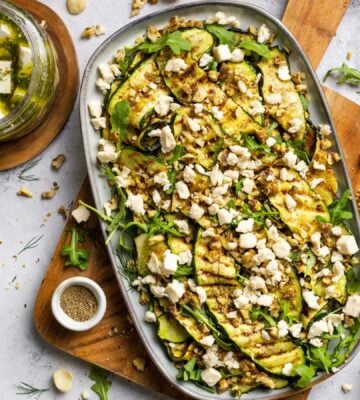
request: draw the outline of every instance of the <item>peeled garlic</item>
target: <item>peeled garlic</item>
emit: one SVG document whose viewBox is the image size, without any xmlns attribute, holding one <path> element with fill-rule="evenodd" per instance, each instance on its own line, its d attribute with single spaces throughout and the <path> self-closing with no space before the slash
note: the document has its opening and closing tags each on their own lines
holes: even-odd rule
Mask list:
<svg viewBox="0 0 360 400">
<path fill-rule="evenodd" d="M 67 0 L 67 5 L 68 11 L 72 14 L 79 14 L 84 11 L 87 5 L 87 0 Z"/>
<path fill-rule="evenodd" d="M 64 392 L 69 392 L 72 388 L 72 386 L 73 376 L 71 372 L 65 369 L 59 369 L 53 373 L 53 381 L 55 386 L 59 391 Z"/>
</svg>

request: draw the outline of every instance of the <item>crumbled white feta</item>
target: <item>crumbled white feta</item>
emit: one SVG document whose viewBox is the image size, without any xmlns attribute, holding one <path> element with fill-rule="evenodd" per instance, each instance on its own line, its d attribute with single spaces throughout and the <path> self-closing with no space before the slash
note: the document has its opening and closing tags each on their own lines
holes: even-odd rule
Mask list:
<svg viewBox="0 0 360 400">
<path fill-rule="evenodd" d="M 291 79 L 290 73 L 289 69 L 287 65 L 281 65 L 278 69 L 277 73 L 280 80 L 285 81 L 287 81 Z"/>
<path fill-rule="evenodd" d="M 300 129 L 302 124 L 302 120 L 299 118 L 294 118 L 289 121 L 289 125 L 288 132 L 291 133 L 295 133 L 299 132 Z"/>
<path fill-rule="evenodd" d="M 156 83 L 152 82 L 150 82 L 149 85 L 150 89 L 155 90 L 157 89 L 158 85 Z"/>
<path fill-rule="evenodd" d="M 331 135 L 332 132 L 331 129 L 330 125 L 326 124 L 319 124 L 320 132 L 319 130 L 320 135 L 327 136 Z"/>
<path fill-rule="evenodd" d="M 220 209 L 220 208 L 218 204 L 214 203 L 212 204 L 208 207 L 208 211 L 210 215 L 214 216 L 215 214 L 216 216 Z"/>
<path fill-rule="evenodd" d="M 159 205 L 161 201 L 161 196 L 158 190 L 154 189 L 156 190 L 153 190 L 152 195 L 152 199 L 156 206 L 160 206 Z"/>
<path fill-rule="evenodd" d="M 250 108 L 248 109 L 248 113 L 252 116 L 257 116 L 255 115 L 263 114 L 265 111 L 265 109 L 263 105 L 260 101 L 257 100 L 251 103 L 250 104 Z"/>
<path fill-rule="evenodd" d="M 266 287 L 265 281 L 262 277 L 254 275 L 251 275 L 249 279 L 249 287 L 253 290 L 265 289 Z"/>
<path fill-rule="evenodd" d="M 286 165 L 292 168 L 294 168 L 297 162 L 297 157 L 293 150 L 291 149 L 284 154 L 283 158 L 282 158 Z"/>
<path fill-rule="evenodd" d="M 202 232 L 202 237 L 214 237 L 216 236 L 214 228 L 210 228 L 206 229 L 206 230 Z"/>
<path fill-rule="evenodd" d="M 178 261 L 180 265 L 191 265 L 193 256 L 191 250 L 189 250 L 189 249 L 179 253 L 178 256 Z"/>
<path fill-rule="evenodd" d="M 176 146 L 176 141 L 170 127 L 166 126 L 161 129 L 152 130 L 149 134 L 150 137 L 160 137 L 160 138 L 161 149 L 164 154 L 171 152 Z"/>
<path fill-rule="evenodd" d="M 213 106 L 211 110 L 214 117 L 216 119 L 220 121 L 221 121 L 223 117 L 223 113 L 217 106 Z"/>
<path fill-rule="evenodd" d="M 192 132 L 197 132 L 201 131 L 201 125 L 199 119 L 188 118 L 187 120 L 189 127 Z"/>
<path fill-rule="evenodd" d="M 109 64 L 105 63 L 101 63 L 103 64 L 99 64 L 98 68 L 99 72 L 102 77 L 106 82 L 111 83 L 114 79 L 114 75 Z"/>
<path fill-rule="evenodd" d="M 189 223 L 185 220 L 174 220 L 174 224 L 176 225 L 180 232 L 186 234 L 190 234 L 190 230 Z"/>
<path fill-rule="evenodd" d="M 289 329 L 289 327 L 286 321 L 282 320 L 280 320 L 277 325 L 278 331 L 278 335 L 279 337 L 283 337 L 287 336 Z"/>
<path fill-rule="evenodd" d="M 131 170 L 125 166 L 124 167 L 123 165 L 121 170 L 115 169 L 113 167 L 113 172 L 116 172 L 117 174 L 115 178 L 115 183 L 118 188 L 125 188 L 128 186 L 129 182 L 129 177 Z"/>
<path fill-rule="evenodd" d="M 314 160 L 312 164 L 312 167 L 317 170 L 321 170 L 324 171 L 326 170 L 326 166 L 324 164 L 320 163 L 315 160 Z"/>
<path fill-rule="evenodd" d="M 106 93 L 110 88 L 110 83 L 109 83 L 102 78 L 98 78 L 95 83 L 96 85 L 103 94 L 107 94 Z"/>
<path fill-rule="evenodd" d="M 282 95 L 279 93 L 271 93 L 267 95 L 266 100 L 267 103 L 273 105 L 280 104 L 282 100 Z"/>
<path fill-rule="evenodd" d="M 156 316 L 153 312 L 149 311 L 146 311 L 145 313 L 144 320 L 149 323 L 155 323 L 157 319 L 156 320 Z"/>
<path fill-rule="evenodd" d="M 302 323 L 296 323 L 298 324 L 293 324 L 290 328 L 289 326 L 289 330 L 291 334 L 294 338 L 299 338 L 300 336 L 301 331 L 303 326 L 302 327 Z"/>
<path fill-rule="evenodd" d="M 360 315 L 360 295 L 356 294 L 348 297 L 347 302 L 343 310 L 344 314 L 351 317 L 358 318 Z"/>
<path fill-rule="evenodd" d="M 100 139 L 99 142 L 100 147 L 101 145 L 101 150 L 98 151 L 97 156 L 98 159 L 100 163 L 105 163 L 112 162 L 116 160 L 118 156 L 118 153 L 114 144 L 110 141 L 104 139 Z"/>
<path fill-rule="evenodd" d="M 140 194 L 135 195 L 129 192 L 128 197 L 125 206 L 129 208 L 137 215 L 145 215 L 144 202 L 142 195 Z"/>
<path fill-rule="evenodd" d="M 230 152 L 227 157 L 226 161 L 228 165 L 233 166 L 237 165 L 237 164 L 239 161 L 238 157 L 233 153 Z"/>
<path fill-rule="evenodd" d="M 210 171 L 208 175 L 210 179 L 211 183 L 212 186 L 216 186 L 224 184 L 223 183 L 223 175 L 221 171 L 218 163 L 216 164 L 215 164 L 211 171 Z"/>
<path fill-rule="evenodd" d="M 312 346 L 317 347 L 321 347 L 323 344 L 322 340 L 319 338 L 314 338 L 310 340 L 309 341 L 309 342 Z"/>
<path fill-rule="evenodd" d="M 270 307 L 273 302 L 273 297 L 271 295 L 267 294 L 263 294 L 258 297 L 257 302 L 258 305 L 266 307 Z"/>
<path fill-rule="evenodd" d="M 235 16 L 231 16 L 227 17 L 224 13 L 219 11 L 215 15 L 208 18 L 207 17 L 206 23 L 211 24 L 218 23 L 216 24 L 223 25 L 229 25 L 234 28 L 239 28 L 240 24 L 240 22 Z"/>
<path fill-rule="evenodd" d="M 316 178 L 309 182 L 311 188 L 314 189 L 326 179 L 323 178 Z"/>
<path fill-rule="evenodd" d="M 328 333 L 329 331 L 328 325 L 326 321 L 322 319 L 323 320 L 316 321 L 311 325 L 308 334 L 308 338 L 311 339 L 321 336 L 324 333 Z"/>
<path fill-rule="evenodd" d="M 170 181 L 169 181 L 167 173 L 164 171 L 154 175 L 154 183 L 156 183 L 162 186 L 162 189 L 165 191 L 169 189 L 170 187 Z"/>
<path fill-rule="evenodd" d="M 269 334 L 266 330 L 262 330 L 261 332 L 262 338 L 266 341 L 271 341 L 271 338 Z"/>
<path fill-rule="evenodd" d="M 166 65 L 165 68 L 165 72 L 172 72 L 179 73 L 187 70 L 188 66 L 182 58 L 173 58 L 169 60 L 168 60 Z"/>
<path fill-rule="evenodd" d="M 207 66 L 214 60 L 214 57 L 206 53 L 204 54 L 203 54 L 199 61 L 199 66 L 203 68 Z"/>
<path fill-rule="evenodd" d="M 189 214 L 190 218 L 195 219 L 193 220 L 198 220 L 204 215 L 205 211 L 204 209 L 197 204 L 196 203 L 192 203 Z"/>
<path fill-rule="evenodd" d="M 223 359 L 223 362 L 226 368 L 231 371 L 231 370 L 235 370 L 239 369 L 240 366 L 238 361 L 234 358 L 234 353 L 231 351 L 228 351 Z"/>
<path fill-rule="evenodd" d="M 178 263 L 179 259 L 178 255 L 171 253 L 170 249 L 164 252 L 164 256 L 162 270 L 162 275 L 166 276 L 167 277 L 175 273 L 178 267 Z"/>
<path fill-rule="evenodd" d="M 220 209 L 217 214 L 219 222 L 220 225 L 224 225 L 229 224 L 232 222 L 234 216 L 233 215 L 231 212 L 225 209 Z"/>
<path fill-rule="evenodd" d="M 94 100 L 93 101 L 89 101 L 88 106 L 89 113 L 91 117 L 95 118 L 99 118 L 101 116 L 102 112 L 102 106 L 100 101 Z"/>
<path fill-rule="evenodd" d="M 223 44 L 218 46 L 213 49 L 213 54 L 217 62 L 223 62 L 231 60 L 232 55 L 228 45 L 225 45 Z"/>
<path fill-rule="evenodd" d="M 303 297 L 305 301 L 309 308 L 316 310 L 319 310 L 321 307 L 319 303 L 318 304 L 319 299 L 319 296 L 316 296 L 313 291 L 305 290 L 303 290 Z"/>
<path fill-rule="evenodd" d="M 183 172 L 183 180 L 187 183 L 192 183 L 194 180 L 196 176 L 194 169 L 188 166 L 186 166 Z"/>
<path fill-rule="evenodd" d="M 271 36 L 271 32 L 266 24 L 262 24 L 258 30 L 257 37 L 257 42 L 262 44 L 263 43 L 267 42 L 270 38 Z"/>
<path fill-rule="evenodd" d="M 331 233 L 335 236 L 341 236 L 342 232 L 342 228 L 339 226 L 335 226 L 331 228 Z"/>
<path fill-rule="evenodd" d="M 285 202 L 286 206 L 289 211 L 294 211 L 294 208 L 295 210 L 297 204 L 293 197 L 291 195 L 287 194 L 285 196 Z"/>
<path fill-rule="evenodd" d="M 215 342 L 215 338 L 211 335 L 206 335 L 208 336 L 204 336 L 199 342 L 201 344 L 207 347 L 211 347 Z"/>
<path fill-rule="evenodd" d="M 231 62 L 239 62 L 243 61 L 244 57 L 244 54 L 242 50 L 237 48 L 231 53 Z"/>
<path fill-rule="evenodd" d="M 281 259 L 289 257 L 291 249 L 291 247 L 287 241 L 283 238 L 280 238 L 273 244 L 272 249 L 277 257 Z"/>
<path fill-rule="evenodd" d="M 165 288 L 161 286 L 157 285 L 150 285 L 150 290 L 153 295 L 157 298 L 161 298 L 165 296 Z"/>
<path fill-rule="evenodd" d="M 206 292 L 204 288 L 200 286 L 197 286 L 195 289 L 195 291 L 199 298 L 200 304 L 204 304 L 207 298 Z"/>
<path fill-rule="evenodd" d="M 175 193 L 177 193 L 181 200 L 182 199 L 188 199 L 190 196 L 190 192 L 188 187 L 186 183 L 182 181 L 178 181 L 175 185 Z"/>
<path fill-rule="evenodd" d="M 227 318 L 232 319 L 237 319 L 238 317 L 238 312 L 236 311 L 231 311 L 230 313 L 229 311 L 226 315 Z"/>
<path fill-rule="evenodd" d="M 282 374 L 286 376 L 292 376 L 293 374 L 293 364 L 291 363 L 286 363 L 283 368 L 282 370 Z"/>
<path fill-rule="evenodd" d="M 236 232 L 243 233 L 245 233 L 252 232 L 254 227 L 254 219 L 252 218 L 247 218 L 249 219 L 245 219 L 241 220 L 236 228 Z"/>
<path fill-rule="evenodd" d="M 185 293 L 185 289 L 184 284 L 180 282 L 175 279 L 170 283 L 168 283 L 165 290 L 168 297 L 170 301 L 174 304 L 178 302 L 184 294 Z"/>
<path fill-rule="evenodd" d="M 240 234 L 239 240 L 239 244 L 240 248 L 246 249 L 250 249 L 255 247 L 257 242 L 257 238 L 255 234 L 251 233 L 243 233 L 245 234 Z"/>
<path fill-rule="evenodd" d="M 96 118 L 92 118 L 91 120 L 91 124 L 92 124 L 94 129 L 97 130 L 103 129 L 106 128 L 106 118 L 104 117 L 98 117 Z"/>
<path fill-rule="evenodd" d="M 249 178 L 245 178 L 243 181 L 243 185 L 242 189 L 245 193 L 249 194 L 254 190 L 255 184 L 254 180 Z"/>
<path fill-rule="evenodd" d="M 343 235 L 337 240 L 336 245 L 337 249 L 341 254 L 348 255 L 352 255 L 358 252 L 359 249 L 355 239 L 354 236 L 350 235 Z"/>
<path fill-rule="evenodd" d="M 208 368 L 201 371 L 201 377 L 204 382 L 209 386 L 211 387 L 217 384 L 222 378 L 222 376 L 220 372 L 215 369 L 211 367 L 212 368 Z"/>
<path fill-rule="evenodd" d="M 234 306 L 238 309 L 240 309 L 246 306 L 250 303 L 250 299 L 246 296 L 242 294 L 241 294 L 233 300 Z"/>
<path fill-rule="evenodd" d="M 161 117 L 162 117 L 166 116 L 169 112 L 171 103 L 173 103 L 173 98 L 170 96 L 164 95 L 160 95 L 160 96 L 157 103 L 154 107 L 155 112 Z"/>
<path fill-rule="evenodd" d="M 90 212 L 85 206 L 81 205 L 72 211 L 72 216 L 78 224 L 82 222 L 86 222 L 90 217 L 91 213 Z"/>
<path fill-rule="evenodd" d="M 248 89 L 244 81 L 240 80 L 237 83 L 238 88 L 241 93 L 246 93 Z"/>
</svg>

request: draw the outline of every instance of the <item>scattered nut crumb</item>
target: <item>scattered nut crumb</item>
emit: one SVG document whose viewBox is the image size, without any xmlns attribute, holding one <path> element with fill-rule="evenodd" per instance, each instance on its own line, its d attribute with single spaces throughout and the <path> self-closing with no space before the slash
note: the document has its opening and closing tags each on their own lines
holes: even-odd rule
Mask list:
<svg viewBox="0 0 360 400">
<path fill-rule="evenodd" d="M 341 390 L 345 393 L 347 393 L 351 391 L 353 387 L 353 385 L 346 383 L 344 383 L 341 388 L 343 389 Z"/>
<path fill-rule="evenodd" d="M 148 3 L 153 5 L 158 3 L 158 0 L 132 0 L 132 8 L 131 17 L 139 15 L 140 11 L 144 6 L 144 5 Z"/>
<path fill-rule="evenodd" d="M 130 324 L 133 324 L 133 321 L 130 315 L 128 313 L 126 317 L 128 321 Z"/>
<path fill-rule="evenodd" d="M 17 192 L 17 195 L 29 198 L 32 198 L 33 197 L 33 193 L 25 187 L 23 185 L 22 188 L 21 186 Z"/>
<path fill-rule="evenodd" d="M 53 373 L 53 381 L 55 386 L 59 391 L 64 392 L 69 392 L 72 388 L 72 386 L 73 376 L 71 372 L 65 369 L 59 369 Z"/>
<path fill-rule="evenodd" d="M 96 35 L 97 36 L 103 35 L 106 33 L 105 30 L 104 26 L 100 24 L 97 24 L 97 25 L 85 28 L 81 35 L 81 38 L 85 39 L 89 39 Z"/>
<path fill-rule="evenodd" d="M 142 357 L 138 357 L 134 359 L 133 360 L 133 364 L 134 368 L 141 372 L 144 372 L 146 367 L 146 359 Z"/>
<path fill-rule="evenodd" d="M 65 155 L 64 154 L 60 154 L 53 158 L 51 164 L 52 169 L 57 170 L 59 170 L 62 166 L 66 159 Z"/>
<path fill-rule="evenodd" d="M 44 20 L 43 19 L 40 23 L 40 26 L 44 29 L 48 28 L 47 27 L 47 22 Z"/>
<path fill-rule="evenodd" d="M 85 390 L 81 392 L 81 396 L 82 400 L 86 400 L 90 399 L 90 396 L 88 391 Z"/>
<path fill-rule="evenodd" d="M 351 51 L 348 51 L 346 56 L 347 60 L 351 60 L 352 56 L 353 55 Z"/>
<path fill-rule="evenodd" d="M 67 8 L 69 12 L 70 13 L 76 15 L 82 13 L 86 8 L 87 4 L 87 0 L 67 0 Z"/>
<path fill-rule="evenodd" d="M 56 182 L 54 182 L 52 187 L 50 191 L 46 191 L 41 193 L 41 198 L 44 199 L 48 200 L 53 198 L 56 194 L 60 187 L 59 186 Z"/>
</svg>

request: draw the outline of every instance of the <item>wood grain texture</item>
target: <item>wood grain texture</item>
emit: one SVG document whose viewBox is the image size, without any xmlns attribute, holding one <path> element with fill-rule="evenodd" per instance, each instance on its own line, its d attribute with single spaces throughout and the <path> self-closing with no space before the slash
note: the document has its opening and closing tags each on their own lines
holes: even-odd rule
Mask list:
<svg viewBox="0 0 360 400">
<path fill-rule="evenodd" d="M 97 281 L 104 289 L 108 299 L 108 306 L 106 314 L 102 322 L 90 332 L 76 333 L 69 332 L 59 326 L 52 316 L 50 306 L 51 295 L 56 287 L 62 280 L 79 274 L 78 270 L 71 267 L 65 267 L 59 253 L 66 239 L 63 232 L 46 276 L 39 291 L 34 314 L 36 327 L 45 340 L 68 353 L 104 368 L 126 379 L 130 380 L 150 389 L 163 393 L 180 400 L 188 400 L 188 398 L 168 385 L 149 360 L 146 373 L 140 373 L 132 367 L 132 360 L 136 357 L 147 357 L 146 352 L 127 318 L 127 310 L 116 283 L 105 249 L 101 246 L 90 244 L 91 258 L 89 269 L 83 274 Z M 298 1 L 289 0 L 283 21 L 298 39 L 316 68 L 336 30 L 349 1 L 341 0 L 337 10 L 333 10 L 333 2 L 329 0 Z M 360 131 L 360 122 L 358 118 L 360 107 L 330 90 L 325 91 L 345 155 L 354 189 L 360 188 L 359 164 L 357 146 L 359 135 L 355 133 Z M 89 182 L 85 181 L 78 198 L 93 203 Z M 307 400 L 309 389 L 291 396 L 287 396 L 287 400 Z M 100 229 L 96 220 L 93 216 L 89 222 L 90 226 Z M 304 25 L 309 25 L 310 33 L 305 32 Z M 318 28 L 313 27 L 319 21 Z M 317 41 L 312 39 L 317 35 Z M 344 110 L 347 111 L 344 119 Z"/>
<path fill-rule="evenodd" d="M 342 19 L 350 2 L 350 0 L 293 0 L 289 0 L 282 21 L 296 38 L 309 58 L 314 68 L 318 66 L 331 40 L 336 34 L 336 30 Z"/>
<path fill-rule="evenodd" d="M 48 115 L 44 121 L 35 129 L 25 136 L 16 140 L 4 143 L 0 143 L 0 171 L 15 167 L 31 159 L 43 151 L 61 131 L 72 110 L 76 100 L 79 83 L 79 73 L 76 52 L 70 35 L 65 25 L 58 15 L 47 6 L 35 0 L 13 0 L 15 4 L 31 13 L 39 23 L 44 20 L 47 24 L 47 31 L 52 40 L 60 62 L 59 74 L 60 80 L 54 102 Z"/>
</svg>

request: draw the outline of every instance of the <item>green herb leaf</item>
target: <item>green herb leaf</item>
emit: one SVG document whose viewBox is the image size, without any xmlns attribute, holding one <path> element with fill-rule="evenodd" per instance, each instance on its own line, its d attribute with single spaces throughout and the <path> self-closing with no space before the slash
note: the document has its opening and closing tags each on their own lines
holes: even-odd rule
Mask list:
<svg viewBox="0 0 360 400">
<path fill-rule="evenodd" d="M 91 390 L 98 395 L 100 400 L 109 400 L 108 396 L 108 392 L 112 384 L 112 382 L 107 379 L 110 373 L 98 367 L 93 366 L 89 375 L 90 379 L 95 382 L 91 387 Z"/>
<path fill-rule="evenodd" d="M 183 38 L 180 31 L 176 31 L 171 33 L 167 33 L 154 42 L 150 42 L 146 41 L 136 46 L 136 49 L 144 51 L 148 53 L 154 53 L 159 51 L 168 46 L 175 55 L 179 55 L 183 51 L 187 51 L 191 50 L 191 43 L 187 40 Z"/>
<path fill-rule="evenodd" d="M 268 59 L 272 56 L 267 45 L 258 43 L 254 40 L 248 39 L 250 38 L 245 38 L 240 42 L 239 46 L 240 48 L 254 52 L 260 56 L 264 57 L 264 58 Z"/>
<path fill-rule="evenodd" d="M 40 241 L 44 235 L 42 235 L 40 236 L 31 238 L 25 245 L 17 254 L 18 255 L 19 255 L 25 251 L 31 249 L 32 249 L 38 246 Z"/>
<path fill-rule="evenodd" d="M 130 106 L 127 100 L 123 100 L 116 103 L 110 118 L 111 122 L 111 129 L 112 133 L 119 133 L 120 137 L 119 139 L 120 145 L 124 138 L 126 137 L 129 123 Z"/>
<path fill-rule="evenodd" d="M 354 270 L 355 269 L 351 269 L 347 272 L 346 276 L 347 280 L 347 291 L 351 294 L 353 294 L 360 293 L 360 278 L 358 275 L 358 271 Z"/>
<path fill-rule="evenodd" d="M 210 24 L 205 26 L 206 30 L 215 36 L 218 40 L 220 44 L 228 45 L 229 47 L 233 47 L 235 39 L 235 34 L 222 26 L 214 24 Z"/>
<path fill-rule="evenodd" d="M 26 175 L 26 173 L 37 165 L 41 160 L 41 158 L 39 158 L 39 159 L 31 161 L 21 170 L 19 175 L 18 178 L 25 181 L 37 181 L 41 179 L 32 174 Z"/>
<path fill-rule="evenodd" d="M 328 77 L 334 74 L 339 74 L 340 78 L 337 82 L 337 84 L 342 84 L 346 83 L 357 86 L 360 86 L 360 70 L 353 68 L 349 67 L 346 63 L 343 63 L 341 67 L 339 67 L 328 70 L 324 78 L 324 83 Z"/>
<path fill-rule="evenodd" d="M 315 347 L 311 346 L 309 350 L 308 358 L 309 360 L 313 365 L 313 366 L 317 368 L 325 371 L 329 374 L 330 369 L 333 365 L 332 358 L 332 354 L 327 352 L 327 347 L 324 343 L 324 345 L 320 347 Z"/>
<path fill-rule="evenodd" d="M 179 266 L 174 274 L 174 278 L 176 279 L 193 275 L 194 271 L 194 269 L 192 266 L 186 265 L 183 265 Z"/>
<path fill-rule="evenodd" d="M 173 169 L 169 169 L 167 172 L 168 179 L 170 183 L 170 187 L 164 192 L 167 194 L 171 194 L 174 192 L 175 188 L 177 174 L 177 170 Z"/>
<path fill-rule="evenodd" d="M 311 365 L 307 366 L 309 365 L 301 364 L 303 365 L 296 365 L 294 368 L 294 372 L 300 377 L 296 382 L 296 386 L 302 388 L 308 386 L 315 375 L 315 368 Z"/>
<path fill-rule="evenodd" d="M 184 234 L 180 232 L 176 226 L 173 221 L 169 221 L 163 218 L 161 214 L 157 213 L 152 219 L 147 219 L 148 232 L 150 236 L 156 235 L 158 233 L 165 233 L 178 237 L 182 237 L 185 235 Z"/>
<path fill-rule="evenodd" d="M 269 326 L 273 327 L 277 326 L 277 324 L 275 320 L 271 317 L 271 315 L 266 312 L 266 311 L 259 308 L 253 307 L 250 313 L 250 319 L 254 321 L 259 319 L 259 317 L 262 317 L 269 325 Z"/>
<path fill-rule="evenodd" d="M 279 213 L 276 209 L 271 208 L 268 204 L 264 204 L 263 208 L 259 211 L 252 211 L 250 207 L 247 203 L 244 203 L 242 207 L 242 214 L 247 217 L 249 218 L 253 218 L 255 220 L 255 224 L 259 226 L 261 226 L 265 224 L 265 220 L 268 218 L 274 220 L 278 219 Z"/>
<path fill-rule="evenodd" d="M 304 142 L 301 140 L 289 140 L 287 143 L 291 146 L 298 158 L 299 158 L 304 161 L 308 164 L 310 164 L 310 161 L 309 156 L 304 148 Z"/>
<path fill-rule="evenodd" d="M 66 256 L 67 258 L 64 265 L 70 265 L 79 267 L 82 270 L 86 270 L 88 266 L 89 256 L 90 255 L 88 250 L 83 248 L 79 248 L 78 245 L 82 240 L 82 238 L 79 233 L 76 227 L 72 226 L 70 230 L 71 238 L 69 245 L 64 245 L 61 251 L 61 255 Z"/>
<path fill-rule="evenodd" d="M 268 145 L 264 144 L 260 144 L 254 137 L 247 135 L 243 135 L 243 139 L 245 146 L 249 148 L 249 150 L 253 151 L 254 152 L 261 152 L 267 154 L 271 153 L 270 147 Z"/>
<path fill-rule="evenodd" d="M 308 97 L 302 94 L 299 95 L 300 99 L 300 100 L 302 104 L 303 109 L 305 112 L 309 110 L 308 109 L 310 101 Z"/>
<path fill-rule="evenodd" d="M 348 207 L 348 203 L 351 192 L 348 188 L 341 196 L 340 199 L 336 200 L 328 206 L 329 211 L 331 216 L 331 223 L 335 226 L 336 226 L 342 223 L 343 221 L 353 219 L 353 213 L 345 209 Z"/>
<path fill-rule="evenodd" d="M 176 146 L 172 152 L 171 158 L 167 159 L 166 162 L 167 164 L 171 165 L 173 164 L 181 158 L 185 153 L 185 151 L 184 146 L 180 145 L 176 145 Z"/>
</svg>

